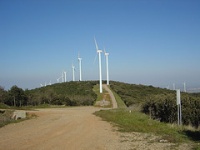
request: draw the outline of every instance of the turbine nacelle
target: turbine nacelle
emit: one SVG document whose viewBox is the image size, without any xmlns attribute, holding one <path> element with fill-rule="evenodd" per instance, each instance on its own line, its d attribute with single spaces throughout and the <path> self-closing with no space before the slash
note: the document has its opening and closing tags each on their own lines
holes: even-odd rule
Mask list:
<svg viewBox="0 0 200 150">
<path fill-rule="evenodd" d="M 100 50 L 97 50 L 97 53 L 102 53 L 104 51 Z"/>
<path fill-rule="evenodd" d="M 105 56 L 108 56 L 110 54 L 105 52 L 105 54 L 104 52 Z"/>
</svg>

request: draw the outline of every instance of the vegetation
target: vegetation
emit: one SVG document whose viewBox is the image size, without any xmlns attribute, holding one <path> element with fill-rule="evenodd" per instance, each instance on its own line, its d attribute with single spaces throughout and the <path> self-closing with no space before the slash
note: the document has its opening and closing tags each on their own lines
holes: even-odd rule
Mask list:
<svg viewBox="0 0 200 150">
<path fill-rule="evenodd" d="M 111 84 L 110 86 L 113 91 L 117 93 L 128 107 L 132 105 L 142 103 L 146 101 L 147 97 L 149 97 L 153 95 L 161 94 L 165 94 L 174 93 L 174 91 L 169 90 L 160 88 L 156 88 L 152 86 L 139 85 L 133 84 L 124 83 L 120 82 L 112 81 L 109 83 Z"/>
<path fill-rule="evenodd" d="M 14 121 L 11 119 L 13 112 L 13 110 L 0 110 L 0 127 L 6 126 L 5 125 L 10 123 Z"/>
<path fill-rule="evenodd" d="M 29 91 L 28 95 L 30 96 L 29 98 L 32 103 L 29 104 L 31 105 L 38 105 L 43 104 L 60 105 L 73 106 L 86 105 L 93 105 L 96 99 L 96 95 L 92 90 L 94 85 L 96 85 L 96 82 L 94 81 L 86 82 L 81 81 L 83 82 L 69 82 L 56 84 L 49 86 L 48 86 L 41 88 L 36 89 Z"/>
<path fill-rule="evenodd" d="M 0 103 L 5 104 L 9 106 L 15 107 L 30 106 L 37 106 L 46 104 L 53 105 L 64 105 L 68 106 L 89 105 L 93 105 L 95 101 L 97 96 L 96 95 L 93 91 L 93 86 L 97 84 L 97 82 L 95 81 L 90 81 L 86 82 L 72 82 L 60 83 L 49 86 L 38 88 L 31 90 L 24 90 L 16 86 L 11 87 L 11 89 L 7 91 L 5 91 L 1 86 L 0 91 Z"/>
<path fill-rule="evenodd" d="M 111 81 L 111 87 L 122 99 L 127 106 L 134 106 L 134 105 L 143 107 L 141 109 L 143 113 L 149 114 L 150 118 L 156 119 L 162 122 L 172 123 L 176 123 L 177 119 L 176 93 L 175 91 L 160 88 L 156 88 L 152 86 L 137 85 L 133 84 L 129 84 L 118 82 Z M 182 111 L 182 120 L 184 125 L 191 125 L 197 128 L 199 127 L 200 123 L 200 94 L 181 93 Z"/>
<path fill-rule="evenodd" d="M 119 108 L 127 108 L 127 107 L 124 102 L 119 95 L 115 92 L 109 87 L 113 94 L 116 100 L 118 107 Z"/>
<path fill-rule="evenodd" d="M 99 116 L 104 119 L 102 120 L 108 121 L 114 124 L 114 125 L 118 127 L 119 131 L 126 132 L 134 132 L 149 133 L 154 135 L 158 135 L 163 140 L 167 140 L 168 142 L 177 143 L 187 142 L 193 145 L 194 149 L 198 149 L 200 148 L 198 144 L 199 141 L 200 143 L 200 131 L 198 130 L 192 129 L 192 130 L 185 127 L 180 127 L 176 125 L 163 123 L 156 120 L 151 119 L 145 114 L 137 111 L 133 111 L 131 112 L 126 109 L 113 109 L 111 110 L 103 110 L 96 112 L 95 111 L 95 115 Z"/>
<path fill-rule="evenodd" d="M 98 91 L 97 81 L 85 81 L 80 82 L 72 82 L 60 83 L 49 86 L 39 88 L 31 90 L 24 90 L 16 86 L 11 87 L 11 90 L 6 91 L 0 86 L 0 107 L 9 108 L 9 107 L 22 108 L 25 106 L 37 106 L 46 107 L 49 105 L 76 106 L 83 105 L 94 105 L 95 101 L 102 100 L 106 93 L 98 95 L 97 89 Z M 175 91 L 149 86 L 130 84 L 112 81 L 110 87 L 114 94 L 116 98 L 119 108 L 126 108 L 126 106 L 139 106 L 141 111 L 148 115 L 152 118 L 158 120 L 162 122 L 171 123 L 176 123 L 177 119 L 176 95 Z M 182 120 L 184 125 L 191 125 L 198 128 L 200 123 L 200 94 L 181 93 L 182 111 Z"/>
<path fill-rule="evenodd" d="M 143 107 L 143 112 L 150 115 L 151 117 L 155 119 L 159 119 L 161 122 L 165 122 L 174 123 L 177 121 L 177 111 L 176 98 L 175 94 L 169 94 L 165 95 L 159 94 L 161 95 L 156 95 L 148 99 L 147 100 L 144 104 Z M 182 93 L 181 103 L 182 109 L 182 121 L 184 125 L 191 125 L 197 128 L 199 127 L 200 123 L 200 98 L 198 97 L 194 97 L 187 94 Z"/>
</svg>

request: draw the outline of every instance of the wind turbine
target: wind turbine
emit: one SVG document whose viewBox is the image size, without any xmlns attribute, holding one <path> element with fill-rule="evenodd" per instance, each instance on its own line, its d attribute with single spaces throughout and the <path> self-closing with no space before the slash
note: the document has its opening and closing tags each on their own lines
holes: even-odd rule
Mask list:
<svg viewBox="0 0 200 150">
<path fill-rule="evenodd" d="M 184 92 L 186 92 L 186 83 L 184 82 L 183 84 L 184 88 Z"/>
<path fill-rule="evenodd" d="M 64 73 L 64 82 L 66 82 L 66 71 L 62 72 Z"/>
<path fill-rule="evenodd" d="M 175 83 L 173 83 L 173 90 L 175 90 Z"/>
<path fill-rule="evenodd" d="M 109 71 L 108 67 L 109 67 L 108 63 L 108 59 L 109 53 L 106 52 L 104 48 L 104 52 L 106 59 L 106 73 L 107 81 L 107 85 L 109 85 Z"/>
<path fill-rule="evenodd" d="M 82 69 L 81 65 L 82 57 L 81 59 L 78 53 L 79 68 L 80 78 L 79 80 L 82 81 Z"/>
<path fill-rule="evenodd" d="M 75 67 L 72 63 L 72 69 L 73 77 L 73 81 L 75 81 L 75 72 L 74 74 L 75 70 Z"/>
<path fill-rule="evenodd" d="M 99 56 L 99 79 L 100 89 L 100 93 L 102 93 L 102 75 L 101 62 L 101 56 L 102 50 L 98 49 L 98 46 L 95 38 L 94 38 L 96 49 Z"/>
<path fill-rule="evenodd" d="M 63 70 L 61 77 L 63 83 L 64 81 L 64 71 Z"/>
<path fill-rule="evenodd" d="M 61 82 L 63 82 L 63 71 L 61 75 L 58 79 L 57 77 L 57 81 L 59 84 L 61 78 Z"/>
</svg>

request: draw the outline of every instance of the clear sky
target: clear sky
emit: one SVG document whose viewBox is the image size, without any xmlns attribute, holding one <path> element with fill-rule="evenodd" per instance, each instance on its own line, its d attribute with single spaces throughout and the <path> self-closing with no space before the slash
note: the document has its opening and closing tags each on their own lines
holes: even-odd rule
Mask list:
<svg viewBox="0 0 200 150">
<path fill-rule="evenodd" d="M 76 68 L 76 80 L 78 80 L 78 63 L 77 56 L 79 51 L 82 61 L 82 75 L 83 80 L 98 80 L 98 60 L 94 63 L 96 52 L 94 37 L 95 35 L 99 48 L 104 49 L 111 54 L 109 56 L 110 79 L 130 83 L 150 85 L 162 87 L 172 86 L 174 82 L 180 89 L 185 81 L 188 88 L 200 87 L 200 1 L 198 0 L 98 0 L 0 0 L 0 85 L 7 89 L 14 85 L 24 88 L 32 89 L 38 87 L 42 84 L 51 82 L 55 83 L 57 78 L 60 77 L 63 70 L 67 70 L 67 81 L 72 80 L 72 72 L 71 65 L 74 64 Z M 103 78 L 106 79 L 105 58 L 102 54 Z"/>
</svg>

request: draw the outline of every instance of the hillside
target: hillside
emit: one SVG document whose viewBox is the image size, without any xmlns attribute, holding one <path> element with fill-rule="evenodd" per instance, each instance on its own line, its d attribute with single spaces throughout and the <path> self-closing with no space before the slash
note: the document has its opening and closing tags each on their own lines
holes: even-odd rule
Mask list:
<svg viewBox="0 0 200 150">
<path fill-rule="evenodd" d="M 93 91 L 93 86 L 97 84 L 97 82 L 95 81 L 84 81 L 80 82 L 71 82 L 59 83 L 51 85 L 44 87 L 38 88 L 28 91 L 27 90 L 27 95 L 29 95 L 29 105 L 38 105 L 43 104 L 64 105 L 72 106 L 83 105 L 93 105 L 96 99 L 96 95 Z"/>
<path fill-rule="evenodd" d="M 139 85 L 116 82 L 112 81 L 114 82 L 111 82 L 111 88 L 120 96 L 127 106 L 140 106 L 141 111 L 149 115 L 151 118 L 159 120 L 162 122 L 175 123 L 177 122 L 177 113 L 176 96 L 176 92 L 172 90 L 163 89 L 150 86 Z M 199 94 L 194 94 L 181 92 L 181 96 L 182 118 L 182 123 L 185 125 L 191 125 L 197 128 L 198 128 L 200 124 L 199 119 L 200 121 L 200 98 Z"/>
<path fill-rule="evenodd" d="M 145 102 L 148 98 L 153 96 L 155 95 L 162 94 L 166 95 L 167 94 L 175 94 L 175 91 L 165 89 L 151 86 L 140 85 L 124 83 L 122 82 L 111 81 L 110 83 L 110 87 L 120 96 L 127 106 L 134 105 L 132 104 L 137 104 Z"/>
</svg>

